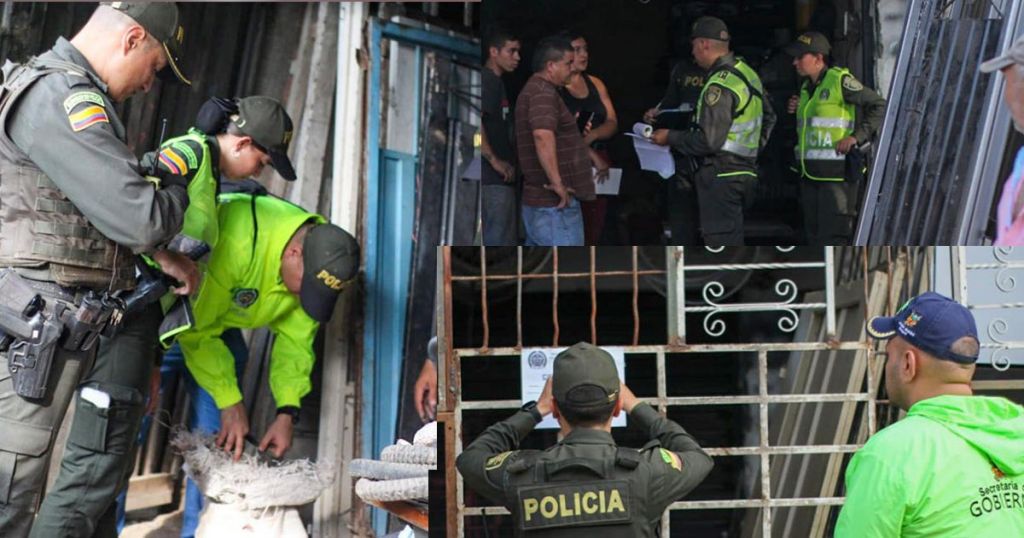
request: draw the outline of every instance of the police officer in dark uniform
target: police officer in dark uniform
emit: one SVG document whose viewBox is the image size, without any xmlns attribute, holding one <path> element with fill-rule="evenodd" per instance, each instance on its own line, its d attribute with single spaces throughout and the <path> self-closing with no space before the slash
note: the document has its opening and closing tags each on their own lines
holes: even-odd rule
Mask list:
<svg viewBox="0 0 1024 538">
<path fill-rule="evenodd" d="M 753 69 L 729 50 L 730 35 L 724 22 L 717 18 L 704 16 L 693 24 L 691 35 L 692 52 L 697 64 L 709 72 L 697 104 L 695 128 L 686 130 L 657 129 L 651 136 L 652 143 L 671 146 L 674 152 L 701 160 L 695 178 L 702 234 L 706 245 L 740 245 L 744 244 L 743 225 L 743 210 L 751 199 L 757 174 L 757 155 L 766 144 L 776 119 L 759 77 Z"/>
<path fill-rule="evenodd" d="M 625 385 L 620 383 L 612 357 L 605 350 L 582 341 L 557 355 L 552 373 L 538 401 L 527 403 L 517 414 L 487 429 L 463 451 L 455 463 L 469 488 L 505 506 L 514 518 L 518 536 L 592 537 L 597 530 L 602 537 L 655 537 L 659 519 L 667 507 L 694 489 L 713 468 L 712 460 L 681 426 L 659 415 L 649 404 L 639 401 Z M 563 440 L 545 451 L 515 450 L 523 438 L 549 413 L 553 413 L 561 425 Z M 631 421 L 653 437 L 641 450 L 617 447 L 611 435 L 611 419 L 625 409 Z"/>
<path fill-rule="evenodd" d="M 644 121 L 657 129 L 684 130 L 694 123 L 693 115 L 696 110 L 705 81 L 706 72 L 694 63 L 691 58 L 685 57 L 676 62 L 671 71 L 669 83 L 664 96 L 657 106 L 644 113 Z M 672 245 L 695 245 L 699 243 L 699 212 L 693 176 L 695 172 L 693 157 L 673 152 L 677 173 L 666 183 L 668 210 L 668 219 Z"/>
<path fill-rule="evenodd" d="M 800 175 L 801 196 L 807 245 L 842 245 L 850 243 L 859 199 L 859 190 L 864 181 L 865 157 L 859 147 L 867 144 L 879 129 L 884 118 L 886 102 L 880 95 L 857 80 L 848 69 L 827 64 L 831 46 L 825 36 L 817 32 L 805 32 L 785 49 L 793 58 L 794 68 L 803 79 L 799 95 L 791 96 L 786 111 L 797 115 L 798 142 L 795 149 L 796 169 Z"/>
<path fill-rule="evenodd" d="M 113 105 L 148 87 L 165 66 L 184 79 L 174 61 L 183 36 L 174 4 L 117 4 L 100 6 L 71 42 L 61 37 L 50 51 L 21 65 L 6 63 L 0 97 L 0 268 L 0 329 L 7 335 L 0 340 L 0 503 L 0 536 L 27 536 L 44 487 L 50 451 L 70 399 L 83 373 L 90 370 L 99 337 L 118 325 L 129 334 L 140 324 L 159 324 L 160 308 L 118 320 L 124 313 L 123 293 L 135 285 L 134 253 L 151 252 L 179 230 L 188 200 L 184 184 L 164 183 L 158 190 L 139 168 L 138 161 L 125 144 L 125 129 Z M 91 405 L 95 420 L 71 436 L 115 454 L 126 449 L 134 432 L 122 431 L 123 419 L 143 406 L 145 394 L 83 386 L 78 403 L 78 414 Z M 36 536 L 89 536 L 94 524 L 78 508 L 64 514 L 66 532 L 38 532 Z M 166 271 L 184 278 L 191 269 L 173 257 L 156 256 Z M 118 357 L 122 368 L 147 360 L 139 357 Z"/>
</svg>

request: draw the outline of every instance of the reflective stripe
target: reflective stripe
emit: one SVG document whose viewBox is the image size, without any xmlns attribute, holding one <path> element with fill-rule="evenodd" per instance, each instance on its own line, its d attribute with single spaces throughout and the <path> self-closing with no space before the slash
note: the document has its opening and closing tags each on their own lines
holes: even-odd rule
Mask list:
<svg viewBox="0 0 1024 538">
<path fill-rule="evenodd" d="M 810 117 L 810 123 L 811 127 L 830 128 L 853 129 L 853 121 L 840 118 L 822 117 L 818 116 L 816 117 Z"/>
<path fill-rule="evenodd" d="M 755 119 L 740 123 L 733 123 L 730 127 L 729 132 L 738 133 L 742 133 L 748 131 L 760 130 L 761 119 L 759 118 Z"/>
<path fill-rule="evenodd" d="M 846 159 L 846 155 L 837 154 L 834 149 L 809 149 L 805 151 L 804 159 L 811 160 L 825 160 L 842 161 Z"/>
<path fill-rule="evenodd" d="M 757 174 L 753 172 L 749 171 L 738 171 L 734 172 L 722 173 L 717 174 L 717 177 L 726 177 L 742 175 L 748 175 L 752 176 L 756 178 Z"/>
<path fill-rule="evenodd" d="M 736 141 L 730 140 L 727 139 L 721 148 L 721 150 L 744 157 L 757 157 L 757 147 L 748 147 Z"/>
</svg>

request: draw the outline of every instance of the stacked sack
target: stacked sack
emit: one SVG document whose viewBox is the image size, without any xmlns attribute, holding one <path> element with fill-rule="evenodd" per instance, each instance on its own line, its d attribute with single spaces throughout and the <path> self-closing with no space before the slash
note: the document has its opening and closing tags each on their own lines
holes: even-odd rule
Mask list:
<svg viewBox="0 0 1024 538">
<path fill-rule="evenodd" d="M 355 486 L 356 494 L 365 501 L 387 502 L 396 501 L 411 501 L 426 502 L 428 498 L 428 472 L 436 468 L 437 460 L 437 422 L 430 422 L 416 433 L 412 444 L 400 439 L 397 444 L 385 447 L 381 453 L 380 460 L 362 459 L 355 459 L 350 463 L 349 472 L 352 477 L 359 479 Z"/>
</svg>

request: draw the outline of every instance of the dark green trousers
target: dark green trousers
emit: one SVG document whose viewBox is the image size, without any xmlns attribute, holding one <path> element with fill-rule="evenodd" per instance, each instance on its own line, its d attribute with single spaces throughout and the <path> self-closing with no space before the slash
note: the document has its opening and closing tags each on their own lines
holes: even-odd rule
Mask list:
<svg viewBox="0 0 1024 538">
<path fill-rule="evenodd" d="M 138 432 L 145 409 L 151 375 L 158 353 L 157 336 L 162 314 L 159 304 L 153 304 L 138 316 L 127 321 L 115 338 L 101 340 L 94 365 L 80 384 L 110 395 L 109 408 L 102 409 L 82 398 L 80 389 L 76 399 L 76 411 L 56 482 L 43 501 L 31 533 L 31 537 L 44 538 L 71 537 L 116 537 L 116 497 L 126 484 L 133 466 Z"/>
</svg>

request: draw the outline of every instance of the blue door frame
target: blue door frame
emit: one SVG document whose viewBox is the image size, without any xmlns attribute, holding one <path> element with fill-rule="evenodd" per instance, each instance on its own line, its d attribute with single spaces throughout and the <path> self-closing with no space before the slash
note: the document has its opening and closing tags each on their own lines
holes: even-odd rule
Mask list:
<svg viewBox="0 0 1024 538">
<path fill-rule="evenodd" d="M 399 409 L 405 326 L 412 261 L 412 240 L 418 156 L 380 148 L 381 107 L 381 63 L 382 41 L 388 39 L 417 47 L 416 116 L 418 122 L 422 97 L 422 55 L 419 48 L 430 49 L 453 56 L 464 62 L 475 63 L 479 62 L 479 45 L 468 40 L 374 19 L 370 19 L 371 55 L 367 140 L 366 239 L 364 249 L 366 257 L 366 294 L 363 358 L 361 428 L 362 433 L 361 458 L 377 458 L 384 447 L 394 443 Z M 372 519 L 375 533 L 385 533 L 386 513 L 374 509 Z M 416 131 L 418 149 L 419 125 Z"/>
</svg>

